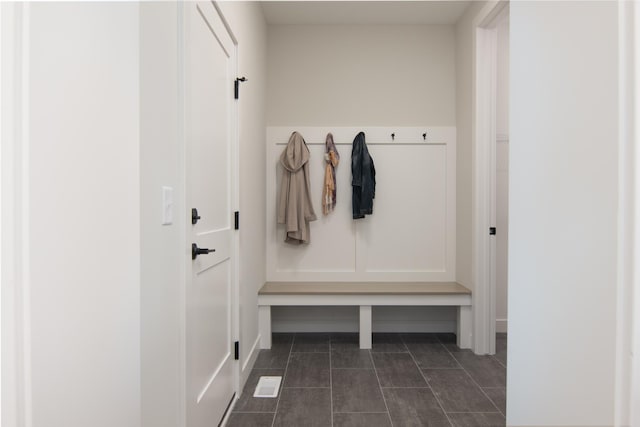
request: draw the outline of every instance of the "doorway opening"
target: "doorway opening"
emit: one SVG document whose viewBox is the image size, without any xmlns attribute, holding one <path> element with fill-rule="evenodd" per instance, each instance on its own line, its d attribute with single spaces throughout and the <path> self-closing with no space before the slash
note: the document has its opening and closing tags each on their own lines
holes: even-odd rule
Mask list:
<svg viewBox="0 0 640 427">
<path fill-rule="evenodd" d="M 473 228 L 473 274 L 475 283 L 474 324 L 474 351 L 478 354 L 496 354 L 496 333 L 507 333 L 508 245 L 508 185 L 509 131 L 509 10 L 507 2 L 488 5 L 478 17 L 475 33 L 475 106 L 473 160 L 474 169 Z"/>
</svg>

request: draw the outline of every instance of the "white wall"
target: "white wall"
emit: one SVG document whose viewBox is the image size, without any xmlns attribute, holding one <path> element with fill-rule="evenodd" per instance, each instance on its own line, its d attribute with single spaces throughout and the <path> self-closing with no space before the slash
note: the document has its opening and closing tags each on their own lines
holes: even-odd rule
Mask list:
<svg viewBox="0 0 640 427">
<path fill-rule="evenodd" d="M 319 126 L 446 126 L 455 124 L 455 42 L 453 26 L 441 25 L 408 26 L 390 25 L 270 25 L 268 35 L 268 125 Z"/>
<path fill-rule="evenodd" d="M 612 2 L 512 2 L 510 11 L 511 75 L 511 131 L 509 288 L 509 370 L 507 390 L 507 425 L 613 425 L 614 370 L 616 323 L 616 240 L 618 176 L 617 121 L 617 4 Z"/>
<path fill-rule="evenodd" d="M 452 126 L 455 122 L 455 34 L 453 25 L 270 25 L 268 31 L 268 77 L 267 122 L 269 126 L 286 126 L 294 129 L 306 126 L 311 127 L 396 126 Z M 291 265 L 268 265 L 275 272 L 270 279 L 279 280 L 310 280 L 311 275 L 327 275 L 322 280 L 328 280 L 331 274 L 335 280 L 358 280 L 350 277 L 361 273 L 358 269 L 379 270 L 378 278 L 368 277 L 360 280 L 389 280 L 396 270 L 424 274 L 423 270 L 441 271 L 442 257 L 426 256 L 419 268 L 414 265 L 398 268 L 391 256 L 389 265 L 364 265 L 365 257 L 360 256 L 357 268 L 355 258 L 359 255 L 354 248 L 356 239 L 370 245 L 373 253 L 384 245 L 372 243 L 368 226 L 383 218 L 383 209 L 357 226 L 364 231 L 359 237 L 350 215 L 351 201 L 349 186 L 349 145 L 338 146 L 343 162 L 338 166 L 339 188 L 338 192 L 339 206 L 333 214 L 312 224 L 312 246 L 315 234 L 316 244 L 332 238 L 341 250 L 332 257 L 317 257 L 311 249 L 276 248 L 271 239 L 281 239 L 281 235 L 269 231 L 269 248 L 285 255 L 277 260 L 289 260 Z M 298 330 L 314 330 L 319 322 L 332 330 L 353 330 L 353 323 L 336 308 L 326 308 L 313 313 L 296 310 L 274 310 L 274 330 L 284 330 L 295 324 Z M 396 318 L 406 319 L 405 323 L 375 323 L 379 331 L 393 327 L 402 330 L 419 323 L 438 330 L 455 330 L 450 321 L 452 311 L 432 313 L 423 308 L 424 313 L 395 311 Z M 386 159 L 391 171 L 398 167 L 398 161 L 381 156 L 385 147 L 370 147 L 379 160 L 380 172 L 384 172 Z M 402 180 L 402 174 L 395 174 L 392 179 L 381 179 L 380 189 Z M 445 268 L 439 280 L 452 280 L 454 267 L 448 264 L 450 271 Z M 448 190 L 442 193 L 442 203 L 429 204 L 430 196 L 416 203 L 443 206 Z M 293 269 L 294 273 L 285 279 L 275 273 Z M 376 201 L 379 205 L 390 194 L 377 193 Z M 387 225 L 400 216 L 393 213 L 384 220 Z M 320 179 L 322 167 L 319 162 L 314 177 Z M 317 197 L 316 212 L 321 218 L 320 197 Z M 432 186 L 445 185 L 445 180 L 437 180 Z M 276 193 L 268 192 L 269 201 L 275 200 Z M 400 199 L 410 192 L 394 192 Z M 446 250 L 433 243 L 438 254 Z M 377 227 L 381 230 L 391 230 L 389 226 Z M 272 179 L 272 171 L 268 170 L 267 178 Z M 427 168 L 421 172 L 430 173 L 433 168 Z M 423 194 L 432 194 L 430 187 Z M 405 148 L 404 152 L 411 152 L 412 147 Z M 297 269 L 303 272 L 295 278 Z M 353 141 L 354 133 L 346 143 Z M 436 240 L 444 237 L 437 233 Z"/>
<path fill-rule="evenodd" d="M 508 183 L 509 175 L 509 28 L 508 15 L 497 24 L 497 59 L 496 130 L 497 137 L 496 144 L 496 220 L 495 225 L 497 229 L 496 240 L 496 331 L 502 333 L 507 332 L 508 310 L 507 306 L 508 286 L 508 211 L 509 189 Z"/>
<path fill-rule="evenodd" d="M 23 219 L 28 229 L 28 275 L 25 279 L 30 309 L 30 365 L 32 400 L 32 425 L 36 427 L 105 426 L 138 426 L 140 422 L 140 255 L 139 132 L 138 5 L 134 3 L 31 3 L 28 30 L 29 69 L 25 75 L 28 79 L 28 131 L 24 144 L 28 144 L 28 211 Z"/>
<path fill-rule="evenodd" d="M 184 282 L 183 264 L 185 255 L 182 250 L 185 222 L 183 153 L 182 139 L 179 133 L 178 68 L 178 5 L 173 2 L 147 2 L 140 4 L 140 212 L 141 264 L 140 287 L 141 307 L 141 425 L 151 427 L 173 427 L 181 425 L 181 342 L 183 335 L 182 308 Z M 161 186 L 173 187 L 174 217 L 173 225 L 161 225 Z"/>
<path fill-rule="evenodd" d="M 474 1 L 468 7 L 464 14 L 457 22 L 455 31 L 456 41 L 456 122 L 457 134 L 456 225 L 456 281 L 473 290 L 472 271 L 472 148 L 473 139 L 472 108 L 474 102 L 473 67 L 473 57 L 474 53 L 472 24 L 475 18 L 485 5 L 486 1 Z"/>
<path fill-rule="evenodd" d="M 247 77 L 248 81 L 240 84 L 239 114 L 240 198 L 240 255 L 239 259 L 240 307 L 240 345 L 241 385 L 246 381 L 258 351 L 257 291 L 265 282 L 265 256 L 266 238 L 265 221 L 266 211 L 265 178 L 266 174 L 264 159 L 266 155 L 265 130 L 266 102 L 267 28 L 259 2 L 222 2 L 221 6 L 234 34 L 238 40 L 238 75 Z"/>
</svg>

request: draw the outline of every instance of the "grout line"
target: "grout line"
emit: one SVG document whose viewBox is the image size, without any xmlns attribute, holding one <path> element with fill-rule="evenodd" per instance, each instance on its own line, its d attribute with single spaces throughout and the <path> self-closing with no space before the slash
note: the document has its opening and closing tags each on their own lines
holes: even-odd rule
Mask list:
<svg viewBox="0 0 640 427">
<path fill-rule="evenodd" d="M 502 413 L 502 411 L 497 406 L 494 402 L 486 393 L 480 385 L 467 370 L 467 369 L 463 367 L 463 370 L 486 398 L 487 398 L 492 405 L 496 408 L 497 412 L 501 413 L 502 415 L 506 417 L 506 415 Z"/>
<path fill-rule="evenodd" d="M 412 353 L 410 351 L 409 353 L 417 368 L 423 378 L 425 382 L 429 387 L 433 395 L 450 425 L 453 426 L 453 424 L 443 406 L 442 403 L 433 389 L 429 383 L 423 371 L 418 364 L 415 359 Z"/>
<path fill-rule="evenodd" d="M 331 368 L 334 370 L 371 370 L 375 369 L 372 367 L 368 367 L 370 368 Z"/>
<path fill-rule="evenodd" d="M 489 400 L 494 406 L 498 411 L 498 412 L 506 418 L 506 413 L 505 415 L 499 407 L 498 409 L 498 406 L 486 393 L 482 387 L 480 387 L 480 388 L 482 392 Z M 506 393 L 506 387 L 505 389 L 505 395 Z"/>
<path fill-rule="evenodd" d="M 506 365 L 502 363 L 499 359 L 494 356 L 496 355 L 491 355 L 491 357 L 495 360 L 502 366 L 506 369 L 508 369 Z"/>
<path fill-rule="evenodd" d="M 252 371 L 284 371 L 285 369 L 286 368 L 277 367 L 275 368 L 252 368 Z M 284 372 L 283 373 L 284 375 Z"/>
<path fill-rule="evenodd" d="M 331 426 L 333 427 L 334 423 L 333 408 L 333 394 L 332 373 L 332 354 L 331 350 L 332 348 L 331 337 L 329 334 L 329 370 L 328 375 L 329 373 L 330 387 L 330 410 Z"/>
<path fill-rule="evenodd" d="M 462 370 L 465 372 L 475 385 L 479 388 L 481 392 L 497 410 L 499 413 L 506 417 L 506 416 L 494 402 L 486 393 L 479 384 L 471 375 L 463 365 L 462 365 L 451 351 L 447 349 L 453 358 L 462 366 Z M 505 388 L 505 393 L 506 391 L 506 386 Z M 474 356 L 476 356 L 475 354 L 474 352 Z"/>
<path fill-rule="evenodd" d="M 376 376 L 379 386 L 380 392 L 382 396 L 385 407 L 387 410 L 387 415 L 388 415 L 391 426 L 392 427 L 394 426 L 386 400 L 381 384 L 373 357 L 372 353 L 369 349 L 369 354 L 373 367 L 374 372 Z"/>
<path fill-rule="evenodd" d="M 297 386 L 293 387 L 284 387 L 282 388 L 293 389 L 328 389 L 331 387 L 326 387 L 316 386 L 318 387 L 310 386 Z"/>
<path fill-rule="evenodd" d="M 419 366 L 415 357 L 401 335 L 400 340 L 407 350 L 400 351 L 382 352 L 369 350 L 368 353 L 372 366 L 367 368 L 337 368 L 333 367 L 332 355 L 334 351 L 333 340 L 329 336 L 329 351 L 317 352 L 293 351 L 297 334 L 293 334 L 287 361 L 283 371 L 283 381 L 274 412 L 248 411 L 235 411 L 239 413 L 274 414 L 271 426 L 275 426 L 275 422 L 279 408 L 279 403 L 284 389 L 330 389 L 330 396 L 331 426 L 334 426 L 334 414 L 387 414 L 392 427 L 394 426 L 384 393 L 384 389 L 430 389 L 448 421 L 452 426 L 453 424 L 448 414 L 498 414 L 506 416 L 470 373 L 460 362 L 457 358 L 456 353 L 448 348 L 449 342 L 443 343 L 441 338 L 436 336 L 437 341 L 433 344 L 439 343 L 459 366 L 454 368 L 424 368 L 431 370 L 458 370 L 462 369 L 471 380 L 491 403 L 497 411 L 472 412 L 458 411 L 447 413 L 444 409 L 442 402 L 430 385 L 425 373 Z M 386 412 L 334 412 L 332 370 L 369 370 L 373 369 L 385 404 Z M 294 353 L 319 354 L 329 354 L 329 368 L 330 382 L 329 387 L 285 387 L 284 385 L 291 359 Z M 426 387 L 382 387 L 374 359 L 374 354 L 405 354 L 408 353 L 425 381 Z M 253 368 L 257 370 L 282 370 L 282 368 Z M 486 387 L 486 389 L 501 389 L 506 391 L 506 387 Z M 506 369 L 505 365 L 492 355 L 493 359 Z M 334 349 L 339 352 L 339 348 Z"/>
<path fill-rule="evenodd" d="M 289 355 L 287 361 L 287 363 L 284 369 L 283 377 L 282 382 L 278 396 L 276 405 L 274 415 L 272 422 L 271 427 L 274 427 L 280 400 L 283 391 L 285 387 L 284 386 L 290 359 L 291 357 L 293 347 L 295 340 L 295 333 L 290 344 Z"/>
<path fill-rule="evenodd" d="M 460 367 L 454 368 L 434 367 L 425 367 L 419 369 L 439 370 L 461 370 L 464 368 Z"/>
<path fill-rule="evenodd" d="M 396 386 L 392 386 L 386 387 L 388 386 L 383 386 L 380 388 L 387 389 L 430 389 L 432 388 L 428 385 L 427 385 L 423 387 L 414 386 L 412 387 L 406 386 L 408 387 Z"/>
</svg>

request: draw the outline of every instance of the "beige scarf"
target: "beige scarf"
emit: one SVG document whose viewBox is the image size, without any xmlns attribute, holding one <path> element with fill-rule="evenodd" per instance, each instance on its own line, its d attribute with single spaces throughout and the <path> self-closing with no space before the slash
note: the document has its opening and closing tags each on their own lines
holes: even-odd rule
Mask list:
<svg viewBox="0 0 640 427">
<path fill-rule="evenodd" d="M 339 162 L 340 157 L 333 140 L 333 135 L 329 132 L 326 138 L 326 145 L 325 162 L 326 160 L 325 174 L 322 199 L 323 213 L 326 215 L 330 213 L 335 208 L 336 202 L 336 186 L 335 169 Z"/>
</svg>

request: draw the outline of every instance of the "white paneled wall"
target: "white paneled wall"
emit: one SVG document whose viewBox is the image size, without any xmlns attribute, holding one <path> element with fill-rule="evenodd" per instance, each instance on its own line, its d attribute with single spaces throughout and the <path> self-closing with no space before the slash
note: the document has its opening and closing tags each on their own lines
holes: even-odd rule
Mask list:
<svg viewBox="0 0 640 427">
<path fill-rule="evenodd" d="M 268 127 L 267 133 L 267 280 L 278 281 L 451 281 L 455 280 L 455 128 L 388 128 Z M 284 242 L 284 226 L 276 224 L 277 198 L 282 169 L 277 162 L 293 130 L 299 131 L 305 139 L 311 153 L 310 174 L 312 199 L 318 220 L 311 223 L 311 242 L 304 245 L 291 245 Z M 357 220 L 352 220 L 351 147 L 353 139 L 361 129 L 366 133 L 369 151 L 375 163 L 377 185 L 372 216 Z M 326 216 L 322 214 L 321 201 L 324 170 L 324 142 L 327 132 L 332 132 L 342 160 L 337 168 L 337 203 L 335 211 Z M 426 141 L 421 135 L 427 132 Z"/>
</svg>

